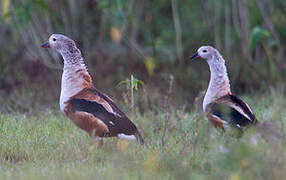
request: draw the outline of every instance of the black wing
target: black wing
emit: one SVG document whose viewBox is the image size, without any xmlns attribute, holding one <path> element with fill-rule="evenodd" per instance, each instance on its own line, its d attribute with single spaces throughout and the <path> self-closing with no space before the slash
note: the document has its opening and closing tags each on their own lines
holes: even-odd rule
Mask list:
<svg viewBox="0 0 286 180">
<path fill-rule="evenodd" d="M 93 93 L 103 99 L 110 105 L 114 112 L 123 117 L 124 117 L 128 118 L 127 117 L 123 111 L 121 111 L 121 110 L 108 96 L 99 91 L 95 88 L 91 88 L 88 90 L 92 93 Z"/>
<path fill-rule="evenodd" d="M 210 104 L 211 109 L 211 113 L 217 116 L 221 119 L 229 123 L 230 125 L 241 128 L 241 127 L 245 127 L 252 124 L 256 124 L 257 120 L 248 105 L 245 103 L 239 98 L 235 96 L 231 95 L 227 95 L 216 100 L 214 103 Z"/>
<path fill-rule="evenodd" d="M 72 111 L 74 112 L 79 111 L 86 112 L 91 114 L 102 121 L 102 122 L 106 124 L 109 130 L 110 134 L 110 136 L 116 136 L 121 133 L 123 133 L 127 135 L 136 135 L 137 133 L 137 129 L 136 127 L 126 116 L 122 117 L 117 116 L 114 114 L 107 111 L 102 104 L 100 104 L 95 101 L 91 101 L 83 99 L 78 99 L 74 98 L 70 101 L 71 103 Z"/>
</svg>

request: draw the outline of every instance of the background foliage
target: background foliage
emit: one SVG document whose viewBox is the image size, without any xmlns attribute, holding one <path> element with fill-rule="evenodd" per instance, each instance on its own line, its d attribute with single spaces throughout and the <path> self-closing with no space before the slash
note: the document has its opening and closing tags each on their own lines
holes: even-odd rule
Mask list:
<svg viewBox="0 0 286 180">
<path fill-rule="evenodd" d="M 61 33 L 73 38 L 83 52 L 84 56 L 92 75 L 96 80 L 96 84 L 99 88 L 109 89 L 132 74 L 147 83 L 149 87 L 166 88 L 170 74 L 174 74 L 176 85 L 176 92 L 184 94 L 183 98 L 175 98 L 178 102 L 192 105 L 194 98 L 201 90 L 206 88 L 209 74 L 205 62 L 201 60 L 190 62 L 186 60 L 199 46 L 207 44 L 214 46 L 221 52 L 227 61 L 231 77 L 233 88 L 235 93 L 262 91 L 268 90 L 273 87 L 284 85 L 285 69 L 286 17 L 285 18 L 286 4 L 283 0 L 272 1 L 264 0 L 218 0 L 205 0 L 201 1 L 195 0 L 160 0 L 156 1 L 140 0 L 81 0 L 2 0 L 1 6 L 0 33 L 0 55 L 1 59 L 0 74 L 0 81 L 1 93 L 8 94 L 21 91 L 26 86 L 40 88 L 39 81 L 43 87 L 46 83 L 55 90 L 43 93 L 55 97 L 59 91 L 60 71 L 62 64 L 58 55 L 54 52 L 41 49 L 40 44 L 46 40 L 51 33 Z M 111 91 L 120 92 L 116 88 Z M 150 88 L 152 92 L 155 88 Z M 50 102 L 54 102 L 53 98 Z"/>
<path fill-rule="evenodd" d="M 120 179 L 229 179 L 233 180 L 246 179 L 284 179 L 286 170 L 285 157 L 286 143 L 285 128 L 286 116 L 285 85 L 286 65 L 285 61 L 286 33 L 286 0 L 280 0 L 128 0 L 0 0 L 0 179 Z M 39 47 L 53 33 L 62 33 L 75 40 L 83 55 L 97 88 L 114 98 L 123 110 L 139 128 L 146 142 L 145 146 L 140 146 L 113 138 L 106 140 L 103 148 L 98 149 L 88 136 L 75 126 L 59 111 L 58 102 L 59 101 L 62 60 L 58 53 Z M 211 45 L 217 48 L 226 60 L 234 94 L 241 94 L 244 100 L 250 104 L 259 121 L 264 123 L 259 128 L 247 130 L 240 139 L 234 137 L 230 132 L 223 134 L 216 130 L 200 113 L 201 98 L 208 84 L 209 72 L 205 60 L 188 61 L 188 57 L 194 53 L 200 45 Z"/>
</svg>

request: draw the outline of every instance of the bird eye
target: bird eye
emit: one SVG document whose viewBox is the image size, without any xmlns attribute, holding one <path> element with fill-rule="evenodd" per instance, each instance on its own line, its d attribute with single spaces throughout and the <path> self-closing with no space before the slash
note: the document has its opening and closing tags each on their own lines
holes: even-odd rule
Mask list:
<svg viewBox="0 0 286 180">
<path fill-rule="evenodd" d="M 56 40 L 56 38 L 51 39 L 55 42 Z"/>
<path fill-rule="evenodd" d="M 206 53 L 207 51 L 208 50 L 203 50 L 203 53 Z"/>
</svg>

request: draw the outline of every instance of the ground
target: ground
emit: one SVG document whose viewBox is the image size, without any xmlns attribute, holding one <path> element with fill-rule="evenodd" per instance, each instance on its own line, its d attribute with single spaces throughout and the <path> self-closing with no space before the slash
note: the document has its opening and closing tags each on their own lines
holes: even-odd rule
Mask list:
<svg viewBox="0 0 286 180">
<path fill-rule="evenodd" d="M 183 109 L 158 112 L 146 112 L 142 115 L 138 112 L 130 116 L 142 132 L 146 142 L 144 146 L 134 143 L 119 140 L 115 138 L 106 139 L 103 148 L 98 148 L 87 134 L 78 128 L 55 107 L 49 108 L 35 112 L 23 113 L 1 113 L 0 118 L 0 179 L 123 179 L 252 179 L 283 179 L 286 174 L 286 149 L 284 131 L 286 110 L 282 96 L 271 96 L 259 98 L 246 96 L 242 97 L 251 105 L 260 122 L 272 122 L 275 127 L 275 135 L 256 129 L 249 129 L 239 138 L 229 132 L 223 133 L 213 128 L 205 118 L 199 116 L 193 112 L 187 112 Z"/>
</svg>

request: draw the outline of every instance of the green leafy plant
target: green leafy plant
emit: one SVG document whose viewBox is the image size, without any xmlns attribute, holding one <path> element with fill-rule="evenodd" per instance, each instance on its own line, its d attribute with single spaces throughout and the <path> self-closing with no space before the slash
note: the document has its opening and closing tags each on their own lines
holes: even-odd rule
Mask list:
<svg viewBox="0 0 286 180">
<path fill-rule="evenodd" d="M 123 84 L 127 84 L 130 89 L 131 106 L 132 111 L 134 108 L 135 101 L 134 94 L 134 90 L 138 90 L 139 85 L 141 84 L 143 87 L 144 83 L 144 82 L 136 78 L 132 75 L 131 74 L 130 79 L 125 80 L 121 81 L 118 85 L 119 86 Z"/>
</svg>

